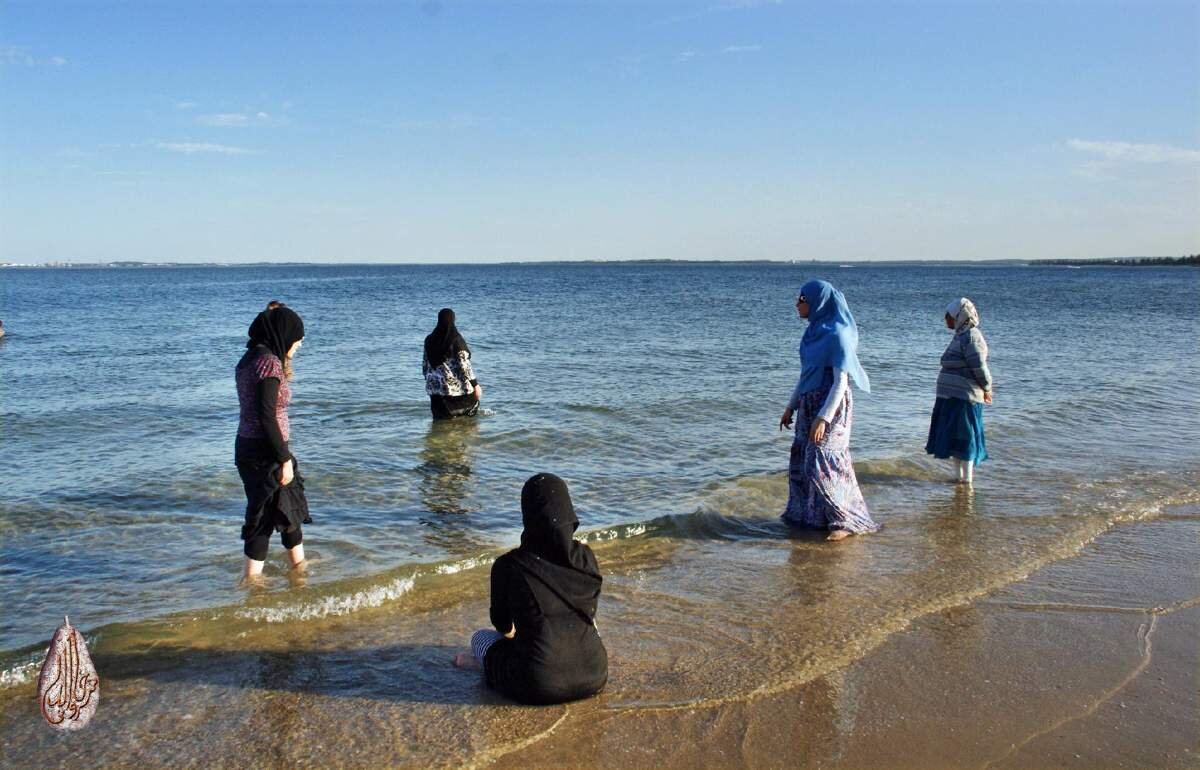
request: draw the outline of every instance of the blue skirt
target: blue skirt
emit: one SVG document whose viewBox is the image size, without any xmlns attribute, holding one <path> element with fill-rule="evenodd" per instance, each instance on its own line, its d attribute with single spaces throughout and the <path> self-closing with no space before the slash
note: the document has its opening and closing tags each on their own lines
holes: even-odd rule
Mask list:
<svg viewBox="0 0 1200 770">
<path fill-rule="evenodd" d="M 983 418 L 983 404 L 970 402 L 964 399 L 938 397 L 934 405 L 926 448 L 926 452 L 942 459 L 954 458 L 978 465 L 988 458 L 985 442 Z"/>
</svg>

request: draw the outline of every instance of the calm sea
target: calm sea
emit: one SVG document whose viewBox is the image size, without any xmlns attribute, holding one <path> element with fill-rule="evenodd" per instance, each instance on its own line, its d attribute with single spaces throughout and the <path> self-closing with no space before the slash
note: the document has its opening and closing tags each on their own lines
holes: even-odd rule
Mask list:
<svg viewBox="0 0 1200 770">
<path fill-rule="evenodd" d="M 100 644 L 106 635 L 135 636 L 176 618 L 202 618 L 213 626 L 343 618 L 434 590 L 452 573 L 481 567 L 520 535 L 519 494 L 525 477 L 546 470 L 566 478 L 590 539 L 627 541 L 630 550 L 657 538 L 711 542 L 709 573 L 739 559 L 738 544 L 786 537 L 776 519 L 784 504 L 789 440 L 776 424 L 798 373 L 795 292 L 810 277 L 826 277 L 845 292 L 861 328 L 861 352 L 874 390 L 858 394 L 852 447 L 869 507 L 884 529 L 859 543 L 861 579 L 878 583 L 902 565 L 926 564 L 933 548 L 946 563 L 906 589 L 938 596 L 984 591 L 1076 548 L 1105 528 L 1194 495 L 1200 467 L 1200 270 L 1131 268 L 592 264 L 584 265 L 263 267 L 103 269 L 7 269 L 0 273 L 0 314 L 9 335 L 0 342 L 0 468 L 0 674 L 8 684 L 23 682 L 64 614 Z M 243 495 L 232 457 L 238 413 L 233 374 L 250 320 L 271 299 L 282 300 L 302 314 L 308 331 L 293 381 L 292 446 L 305 472 L 314 521 L 304 532 L 313 570 L 303 585 L 288 581 L 279 540 L 273 541 L 265 591 L 239 589 Z M 974 497 L 947 508 L 949 468 L 922 453 L 939 357 L 948 340 L 942 308 L 959 295 L 975 300 L 990 347 L 997 400 L 985 411 L 991 460 L 979 470 Z M 442 306 L 454 307 L 486 394 L 482 417 L 433 424 L 420 372 L 421 343 Z M 972 522 L 933 544 L 926 535 L 949 515 Z"/>
</svg>

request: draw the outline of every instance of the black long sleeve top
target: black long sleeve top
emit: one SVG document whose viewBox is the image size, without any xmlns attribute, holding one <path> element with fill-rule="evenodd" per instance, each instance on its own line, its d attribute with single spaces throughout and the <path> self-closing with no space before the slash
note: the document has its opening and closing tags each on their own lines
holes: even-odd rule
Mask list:
<svg viewBox="0 0 1200 770">
<path fill-rule="evenodd" d="M 516 628 L 515 638 L 498 640 L 489 650 L 484 665 L 489 686 L 516 700 L 526 703 L 557 703 L 589 696 L 600 690 L 607 680 L 607 654 L 594 624 L 584 620 L 578 612 L 547 587 L 521 569 L 510 553 L 499 557 L 492 567 L 490 619 L 498 632 L 507 633 Z"/>
</svg>

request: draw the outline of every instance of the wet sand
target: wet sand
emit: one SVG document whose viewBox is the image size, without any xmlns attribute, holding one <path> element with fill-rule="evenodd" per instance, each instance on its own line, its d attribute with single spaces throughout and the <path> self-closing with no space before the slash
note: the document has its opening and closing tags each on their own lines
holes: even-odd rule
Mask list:
<svg viewBox="0 0 1200 770">
<path fill-rule="evenodd" d="M 776 694 L 716 708 L 610 713 L 600 709 L 570 721 L 534 745 L 503 757 L 496 767 L 671 767 L 1118 768 L 1200 767 L 1200 581 L 1196 558 L 1200 521 L 1166 518 L 1120 527 L 1098 538 L 1077 557 L 1059 562 L 981 600 L 922 618 L 863 658 L 815 680 Z M 1151 575 L 1114 556 L 1134 549 L 1158 551 L 1162 558 Z M 1110 593 L 1110 603 L 1074 603 L 1080 592 L 1063 590 L 1062 585 L 1088 586 L 1088 598 Z"/>
<path fill-rule="evenodd" d="M 1200 573 L 1200 511 L 1192 506 L 1110 528 L 1077 553 L 964 603 L 942 607 L 879 634 L 842 638 L 817 628 L 799 629 L 816 650 L 798 649 L 780 626 L 812 618 L 789 609 L 836 599 L 837 579 L 772 606 L 757 593 L 741 605 L 736 598 L 788 568 L 810 577 L 852 568 L 872 552 L 865 537 L 814 573 L 809 563 L 754 567 L 760 552 L 727 542 L 650 540 L 613 557 L 600 626 L 612 654 L 610 687 L 600 697 L 564 707 L 529 708 L 512 705 L 483 689 L 476 674 L 450 669 L 454 637 L 463 638 L 486 617 L 486 602 L 458 597 L 484 594 L 486 567 L 453 576 L 412 600 L 321 622 L 230 627 L 209 635 L 203 618 L 162 626 L 156 638 L 106 636 L 94 653 L 104 693 L 96 718 L 81 734 L 58 735 L 39 722 L 32 686 L 0 692 L 0 762 L 6 767 L 655 767 L 1200 767 Z M 667 611 L 648 602 L 657 586 L 695 581 L 697 559 L 707 556 L 744 561 L 721 585 L 694 584 L 689 590 L 673 585 Z M 803 541 L 771 544 L 772 553 L 846 547 Z"/>
</svg>

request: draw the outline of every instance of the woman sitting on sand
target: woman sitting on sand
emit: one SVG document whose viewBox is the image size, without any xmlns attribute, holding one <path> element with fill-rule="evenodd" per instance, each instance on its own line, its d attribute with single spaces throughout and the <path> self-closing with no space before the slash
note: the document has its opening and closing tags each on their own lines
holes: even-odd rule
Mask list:
<svg viewBox="0 0 1200 770">
<path fill-rule="evenodd" d="M 473 416 L 477 413 L 482 394 L 482 390 L 476 378 L 471 362 L 471 350 L 456 327 L 454 310 L 444 307 L 439 313 L 436 328 L 425 338 L 422 369 L 434 419 L 443 419 L 458 416 Z"/>
<path fill-rule="evenodd" d="M 529 479 L 522 490 L 521 504 L 524 529 L 520 546 L 496 559 L 491 572 L 491 619 L 496 631 L 480 630 L 471 635 L 472 652 L 456 655 L 455 665 L 465 668 L 482 666 L 488 686 L 516 701 L 529 704 L 552 704 L 583 698 L 597 693 L 607 682 L 607 652 L 596 630 L 595 619 L 602 580 L 596 559 L 588 546 L 572 538 L 578 523 L 565 481 L 551 474 L 538 474 Z"/>
<path fill-rule="evenodd" d="M 301 569 L 304 561 L 302 523 L 311 523 L 300 477 L 288 444 L 290 431 L 287 408 L 291 399 L 291 364 L 304 336 L 304 325 L 299 315 L 286 306 L 278 305 L 260 313 L 249 327 L 247 349 L 234 371 L 240 409 L 240 419 L 235 445 L 235 461 L 244 486 L 247 502 L 242 537 L 244 541 L 245 577 L 250 580 L 262 573 L 272 531 L 279 531 L 294 569 Z"/>
<path fill-rule="evenodd" d="M 780 429 L 791 427 L 794 413 L 797 417 L 789 464 L 789 498 L 782 520 L 791 525 L 829 530 L 828 540 L 840 540 L 850 535 L 875 531 L 879 527 L 871 518 L 856 480 L 849 449 L 852 420 L 852 402 L 849 380 L 869 393 L 869 380 L 857 357 L 858 330 L 843 294 L 824 280 L 813 280 L 803 286 L 796 303 L 798 314 L 809 322 L 800 345 L 802 371 L 789 403 L 780 420 Z"/>
<path fill-rule="evenodd" d="M 954 336 L 941 358 L 941 366 L 936 385 L 936 399 L 932 414 L 926 452 L 938 458 L 955 460 L 957 483 L 971 485 L 973 481 L 973 468 L 987 458 L 983 420 L 983 405 L 992 403 L 992 377 L 987 363 L 988 346 L 978 326 L 979 316 L 975 305 L 965 297 L 950 303 L 945 312 L 946 327 L 954 331 Z"/>
</svg>

